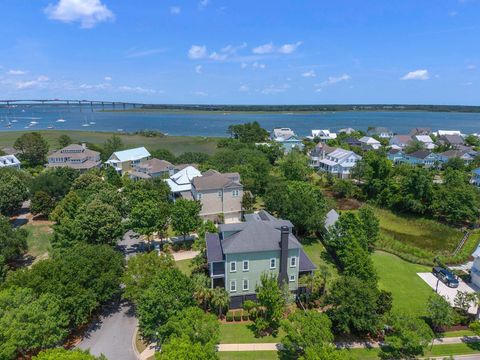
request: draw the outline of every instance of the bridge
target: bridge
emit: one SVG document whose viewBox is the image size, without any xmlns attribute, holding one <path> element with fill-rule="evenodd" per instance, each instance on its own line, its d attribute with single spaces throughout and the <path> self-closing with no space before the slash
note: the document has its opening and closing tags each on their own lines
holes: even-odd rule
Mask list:
<svg viewBox="0 0 480 360">
<path fill-rule="evenodd" d="M 0 98 L 0 108 L 27 107 L 47 105 L 49 106 L 76 107 L 80 108 L 80 112 L 84 108 L 89 108 L 93 111 L 94 108 L 98 109 L 125 110 L 129 109 L 142 108 L 145 104 L 140 103 L 107 101 L 93 100 L 76 100 L 54 99 L 17 99 L 1 100 Z"/>
</svg>

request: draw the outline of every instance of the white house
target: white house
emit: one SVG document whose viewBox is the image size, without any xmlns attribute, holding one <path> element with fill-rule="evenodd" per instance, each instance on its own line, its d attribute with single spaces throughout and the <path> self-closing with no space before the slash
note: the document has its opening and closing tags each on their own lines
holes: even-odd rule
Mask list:
<svg viewBox="0 0 480 360">
<path fill-rule="evenodd" d="M 352 151 L 337 148 L 336 150 L 326 155 L 323 159 L 319 161 L 319 170 L 321 171 L 330 173 L 341 178 L 349 178 L 352 169 L 356 164 L 362 157 Z"/>
<path fill-rule="evenodd" d="M 369 135 L 376 135 L 382 139 L 388 139 L 392 137 L 393 137 L 393 133 L 388 129 L 384 127 L 375 127 L 371 129 L 368 132 Z"/>
<path fill-rule="evenodd" d="M 20 161 L 17 159 L 15 155 L 7 155 L 3 156 L 0 156 L 0 168 L 11 167 L 18 169 L 20 169 L 21 165 Z"/>
<path fill-rule="evenodd" d="M 274 128 L 272 134 L 272 139 L 281 138 L 288 138 L 295 135 L 294 131 L 290 128 Z"/>
<path fill-rule="evenodd" d="M 140 147 L 136 148 L 114 152 L 106 162 L 106 164 L 111 166 L 115 168 L 115 170 L 122 174 L 126 173 L 134 168 L 143 161 L 147 160 L 152 156 L 145 147 Z"/>
<path fill-rule="evenodd" d="M 332 132 L 330 132 L 330 130 L 323 129 L 325 130 L 312 130 L 311 133 L 312 135 L 308 138 L 313 139 L 317 138 L 321 141 L 319 142 L 326 142 L 330 140 L 333 140 L 337 138 L 337 134 Z"/>
<path fill-rule="evenodd" d="M 423 143 L 425 149 L 429 150 L 433 150 L 435 147 L 435 145 L 432 139 L 429 135 L 415 135 L 414 138 L 416 140 L 422 143 Z"/>
<path fill-rule="evenodd" d="M 365 136 L 361 138 L 360 137 L 359 142 L 361 142 L 363 146 L 367 146 L 372 148 L 376 150 L 380 148 L 381 147 L 381 143 L 377 140 L 372 137 Z"/>
<path fill-rule="evenodd" d="M 461 131 L 455 130 L 439 130 L 433 133 L 436 136 L 455 135 L 462 136 L 462 135 Z"/>
</svg>

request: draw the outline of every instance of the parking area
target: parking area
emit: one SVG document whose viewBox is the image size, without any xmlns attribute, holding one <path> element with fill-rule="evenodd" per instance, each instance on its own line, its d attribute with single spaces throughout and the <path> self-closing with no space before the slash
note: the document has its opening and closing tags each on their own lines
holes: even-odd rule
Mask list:
<svg viewBox="0 0 480 360">
<path fill-rule="evenodd" d="M 477 287 L 472 284 L 466 284 L 463 280 L 459 279 L 459 286 L 456 288 L 451 288 L 444 284 L 443 282 L 438 280 L 432 273 L 428 272 L 429 273 L 416 273 L 421 278 L 435 291 L 438 282 L 438 293 L 447 299 L 452 306 L 454 305 L 454 300 L 456 295 L 458 291 L 472 293 L 480 291 Z M 477 306 L 472 306 L 469 310 L 470 313 L 475 314 L 477 310 Z"/>
</svg>

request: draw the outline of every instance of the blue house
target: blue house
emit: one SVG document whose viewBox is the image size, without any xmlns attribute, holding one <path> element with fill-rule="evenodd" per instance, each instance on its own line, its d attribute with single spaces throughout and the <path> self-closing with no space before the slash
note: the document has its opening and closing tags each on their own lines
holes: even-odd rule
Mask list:
<svg viewBox="0 0 480 360">
<path fill-rule="evenodd" d="M 304 146 L 302 140 L 289 128 L 277 128 L 273 130 L 272 136 L 273 140 L 279 143 L 283 148 L 285 153 L 289 153 L 293 149 L 302 150 Z"/>
<path fill-rule="evenodd" d="M 413 165 L 419 165 L 427 167 L 431 167 L 434 166 L 439 163 L 439 157 L 434 153 L 424 150 L 420 150 L 409 154 L 405 154 L 405 162 L 410 164 Z"/>
<path fill-rule="evenodd" d="M 405 155 L 403 151 L 399 149 L 391 149 L 388 151 L 387 158 L 390 160 L 394 163 L 396 164 L 400 163 L 405 162 Z"/>
<path fill-rule="evenodd" d="M 472 177 L 470 181 L 470 183 L 476 186 L 479 186 L 480 188 L 480 168 L 477 168 L 472 171 Z"/>
</svg>

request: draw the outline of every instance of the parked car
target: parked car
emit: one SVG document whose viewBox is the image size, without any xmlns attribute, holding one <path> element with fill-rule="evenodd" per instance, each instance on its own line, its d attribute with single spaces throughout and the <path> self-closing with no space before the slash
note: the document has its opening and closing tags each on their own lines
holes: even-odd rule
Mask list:
<svg viewBox="0 0 480 360">
<path fill-rule="evenodd" d="M 439 267 L 435 267 L 432 269 L 432 273 L 439 279 L 449 287 L 453 288 L 457 288 L 459 286 L 459 282 L 457 277 L 449 270 L 445 268 Z"/>
</svg>

